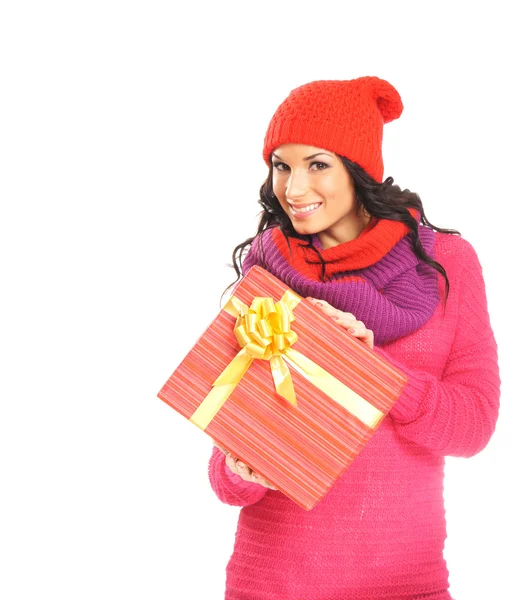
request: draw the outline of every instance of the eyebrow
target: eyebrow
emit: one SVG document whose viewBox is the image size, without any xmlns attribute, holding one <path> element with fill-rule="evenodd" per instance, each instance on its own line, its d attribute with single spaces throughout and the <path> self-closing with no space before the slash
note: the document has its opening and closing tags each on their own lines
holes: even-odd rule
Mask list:
<svg viewBox="0 0 517 600">
<path fill-rule="evenodd" d="M 326 155 L 332 157 L 330 154 L 322 152 L 320 152 L 315 154 L 314 154 L 304 158 L 303 160 L 306 161 L 311 159 L 319 155 Z M 273 152 L 272 155 L 281 160 L 284 160 L 279 156 Z"/>
</svg>

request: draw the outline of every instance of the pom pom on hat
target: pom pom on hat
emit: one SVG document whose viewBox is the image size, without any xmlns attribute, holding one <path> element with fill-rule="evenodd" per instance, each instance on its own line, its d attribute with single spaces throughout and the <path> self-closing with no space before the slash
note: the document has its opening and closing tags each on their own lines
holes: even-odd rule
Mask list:
<svg viewBox="0 0 517 600">
<path fill-rule="evenodd" d="M 366 77 L 360 79 L 368 80 L 371 92 L 385 123 L 390 122 L 400 117 L 403 110 L 403 105 L 399 94 L 395 88 L 387 81 L 374 77 Z"/>
<path fill-rule="evenodd" d="M 383 125 L 398 118 L 402 114 L 403 106 L 399 93 L 390 83 L 377 77 L 369 76 L 350 80 L 320 80 L 311 82 L 293 89 L 277 109 L 270 122 L 264 139 L 263 158 L 269 166 L 271 151 L 284 143 L 299 143 L 320 147 L 346 157 L 359 165 L 377 181 L 381 182 L 383 174 L 382 145 Z"/>
</svg>

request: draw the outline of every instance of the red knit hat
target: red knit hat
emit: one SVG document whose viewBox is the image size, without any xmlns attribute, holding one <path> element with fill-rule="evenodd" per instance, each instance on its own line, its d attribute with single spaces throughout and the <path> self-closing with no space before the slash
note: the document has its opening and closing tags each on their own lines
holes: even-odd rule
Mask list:
<svg viewBox="0 0 517 600">
<path fill-rule="evenodd" d="M 404 109 L 399 93 L 390 83 L 380 78 L 368 76 L 350 80 L 324 80 L 314 81 L 293 89 L 288 96 L 277 109 L 268 127 L 264 141 L 263 158 L 269 167 L 271 151 L 285 143 L 299 143 L 320 147 L 344 156 L 358 164 L 378 182 L 382 181 L 383 174 L 382 145 L 383 125 L 399 117 Z"/>
</svg>

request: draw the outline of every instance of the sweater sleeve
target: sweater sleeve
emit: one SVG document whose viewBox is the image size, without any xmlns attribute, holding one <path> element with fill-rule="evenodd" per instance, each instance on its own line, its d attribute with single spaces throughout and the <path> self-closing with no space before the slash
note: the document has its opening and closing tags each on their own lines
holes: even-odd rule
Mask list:
<svg viewBox="0 0 517 600">
<path fill-rule="evenodd" d="M 210 483 L 217 497 L 224 503 L 235 506 L 247 506 L 256 503 L 264 497 L 268 489 L 260 484 L 246 481 L 236 474 L 231 471 L 226 465 L 224 453 L 218 448 L 214 446 L 209 462 L 208 471 Z"/>
<path fill-rule="evenodd" d="M 400 435 L 409 440 L 443 456 L 473 456 L 485 447 L 494 431 L 499 409 L 500 383 L 496 342 L 490 323 L 484 282 L 480 263 L 474 250 L 468 242 L 462 239 L 456 259 L 461 274 L 458 284 L 458 314 L 455 335 L 444 371 L 440 379 L 422 370 L 413 370 L 390 356 L 389 347 L 375 350 L 407 374 L 408 381 L 404 391 L 391 410 L 390 414 Z"/>
</svg>

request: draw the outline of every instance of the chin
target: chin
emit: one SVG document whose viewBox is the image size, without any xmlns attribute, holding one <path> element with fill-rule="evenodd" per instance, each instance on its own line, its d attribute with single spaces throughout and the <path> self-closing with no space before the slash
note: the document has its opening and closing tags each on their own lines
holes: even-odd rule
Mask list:
<svg viewBox="0 0 517 600">
<path fill-rule="evenodd" d="M 304 224 L 297 222 L 295 223 L 291 221 L 293 227 L 298 234 L 303 235 L 312 235 L 316 234 L 321 231 L 321 228 L 313 224 Z"/>
</svg>

